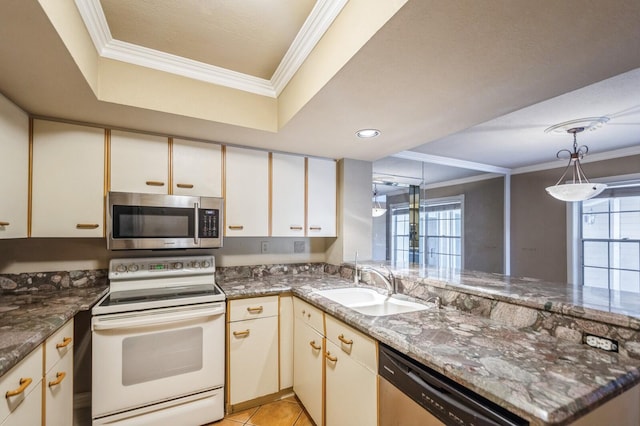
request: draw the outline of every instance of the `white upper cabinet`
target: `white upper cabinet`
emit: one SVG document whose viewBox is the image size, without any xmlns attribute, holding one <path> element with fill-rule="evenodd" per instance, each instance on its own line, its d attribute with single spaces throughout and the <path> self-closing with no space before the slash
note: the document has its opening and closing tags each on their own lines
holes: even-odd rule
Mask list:
<svg viewBox="0 0 640 426">
<path fill-rule="evenodd" d="M 104 233 L 104 150 L 105 131 L 103 129 L 42 120 L 33 120 L 33 169 L 32 192 L 32 237 L 102 237 Z"/>
<path fill-rule="evenodd" d="M 2 155 L 0 155 L 0 197 L 2 201 L 0 205 L 0 239 L 7 238 L 27 238 L 28 173 L 29 133 L 29 120 L 27 114 L 0 94 L 0 145 L 2 149 Z"/>
<path fill-rule="evenodd" d="M 307 236 L 312 237 L 320 236 L 327 237 L 331 237 L 336 236 L 336 162 L 331 160 L 308 158 L 307 186 L 308 196 L 307 215 Z"/>
<path fill-rule="evenodd" d="M 218 197 L 222 197 L 222 168 L 221 149 L 220 145 L 202 142 L 174 139 L 172 148 L 173 160 L 173 194 Z"/>
<path fill-rule="evenodd" d="M 110 191 L 124 192 L 169 194 L 169 148 L 168 139 L 163 137 L 113 130 L 111 131 L 110 154 L 111 180 Z"/>
<path fill-rule="evenodd" d="M 226 161 L 225 170 L 226 174 L 225 205 L 225 237 L 242 236 L 268 236 L 269 230 L 269 156 L 267 152 L 233 147 L 226 147 Z"/>
<path fill-rule="evenodd" d="M 297 156 L 273 153 L 272 159 L 272 236 L 304 236 L 305 204 L 305 158 Z"/>
</svg>

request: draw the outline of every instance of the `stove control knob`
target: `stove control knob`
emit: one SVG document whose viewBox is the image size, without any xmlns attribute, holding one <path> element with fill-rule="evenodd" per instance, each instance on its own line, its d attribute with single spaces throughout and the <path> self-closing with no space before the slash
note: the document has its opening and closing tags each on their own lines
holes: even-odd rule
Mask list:
<svg viewBox="0 0 640 426">
<path fill-rule="evenodd" d="M 202 262 L 202 267 L 205 268 L 209 268 L 211 266 L 210 262 L 205 260 L 205 261 Z"/>
<path fill-rule="evenodd" d="M 200 262 L 196 261 L 194 261 L 192 265 L 194 269 L 195 268 L 200 268 L 201 266 Z"/>
<path fill-rule="evenodd" d="M 175 262 L 172 266 L 173 266 L 173 269 L 182 269 L 183 267 L 183 263 L 179 262 Z"/>
<path fill-rule="evenodd" d="M 129 272 L 137 272 L 139 268 L 138 265 L 134 264 L 130 264 L 132 265 L 129 265 L 127 269 L 128 269 Z"/>
<path fill-rule="evenodd" d="M 115 271 L 119 273 L 123 273 L 127 271 L 126 265 L 120 264 L 115 267 Z"/>
</svg>

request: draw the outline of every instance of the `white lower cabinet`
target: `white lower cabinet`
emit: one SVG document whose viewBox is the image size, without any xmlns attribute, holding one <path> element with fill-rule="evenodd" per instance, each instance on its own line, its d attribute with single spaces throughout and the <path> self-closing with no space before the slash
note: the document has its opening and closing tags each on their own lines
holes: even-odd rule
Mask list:
<svg viewBox="0 0 640 426">
<path fill-rule="evenodd" d="M 293 387 L 295 393 L 316 425 L 323 425 L 323 360 L 324 340 L 322 318 L 322 313 L 315 308 L 299 299 L 294 298 L 294 358 Z M 316 325 L 309 321 L 312 316 L 316 316 L 320 319 Z"/>
<path fill-rule="evenodd" d="M 73 425 L 73 320 L 70 320 L 45 342 L 45 378 L 43 384 L 45 390 L 44 413 L 44 426 L 64 426 Z"/>
<path fill-rule="evenodd" d="M 234 405 L 279 392 L 278 339 L 278 296 L 233 300 L 229 301 L 228 346 L 229 350 L 228 365 L 229 376 L 228 385 L 228 412 Z"/>
<path fill-rule="evenodd" d="M 37 425 L 50 426 L 69 426 L 73 424 L 73 339 L 74 323 L 72 319 L 46 340 L 44 344 L 40 345 L 15 366 L 0 379 L 0 391 L 5 397 L 0 405 L 0 426 L 33 426 Z"/>
<path fill-rule="evenodd" d="M 375 341 L 332 317 L 326 315 L 325 385 L 326 415 L 325 424 L 329 426 L 350 425 L 377 426 L 377 395 L 376 348 Z"/>
<path fill-rule="evenodd" d="M 279 355 L 280 391 L 293 388 L 293 346 L 294 336 L 293 313 L 293 297 L 290 295 L 281 295 L 279 299 Z"/>
<path fill-rule="evenodd" d="M 333 426 L 352 425 L 377 425 L 377 351 L 375 341 L 369 337 L 301 300 L 294 297 L 294 391 L 315 423 L 319 425 Z"/>
<path fill-rule="evenodd" d="M 0 405 L 0 425 L 5 426 L 39 425 L 42 421 L 42 380 L 43 348 L 39 346 L 15 366 L 0 379 L 0 390 L 5 397 Z"/>
</svg>

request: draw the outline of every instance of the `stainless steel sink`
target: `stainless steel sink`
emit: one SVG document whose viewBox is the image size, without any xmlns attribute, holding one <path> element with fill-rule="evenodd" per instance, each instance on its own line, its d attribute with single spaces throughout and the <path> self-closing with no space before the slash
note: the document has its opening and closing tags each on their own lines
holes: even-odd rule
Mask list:
<svg viewBox="0 0 640 426">
<path fill-rule="evenodd" d="M 314 292 L 319 295 L 365 315 L 374 316 L 381 316 L 425 310 L 430 308 L 430 305 L 403 300 L 395 296 L 386 296 L 372 289 L 359 287 L 345 288 L 325 290 L 318 290 Z"/>
</svg>

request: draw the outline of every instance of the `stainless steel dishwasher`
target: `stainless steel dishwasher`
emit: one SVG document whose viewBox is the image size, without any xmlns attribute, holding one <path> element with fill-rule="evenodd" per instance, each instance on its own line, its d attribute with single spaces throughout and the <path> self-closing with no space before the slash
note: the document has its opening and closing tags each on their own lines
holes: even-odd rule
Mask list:
<svg viewBox="0 0 640 426">
<path fill-rule="evenodd" d="M 379 344 L 379 414 L 380 426 L 495 426 L 530 425 L 527 421 L 433 370 L 383 344 Z"/>
</svg>

